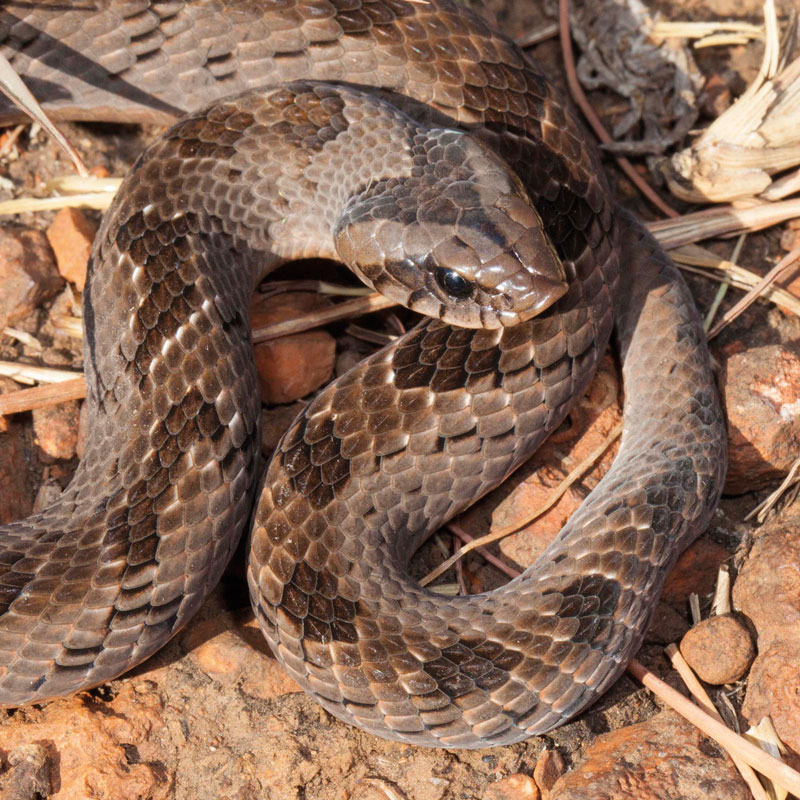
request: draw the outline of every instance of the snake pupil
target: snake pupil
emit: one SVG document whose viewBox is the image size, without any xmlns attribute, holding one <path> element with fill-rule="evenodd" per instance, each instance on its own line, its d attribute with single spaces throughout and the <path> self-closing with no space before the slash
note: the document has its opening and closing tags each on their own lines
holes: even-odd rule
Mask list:
<svg viewBox="0 0 800 800">
<path fill-rule="evenodd" d="M 455 298 L 461 299 L 469 297 L 473 292 L 473 287 L 472 283 L 456 272 L 452 270 L 444 268 L 437 268 L 436 273 L 436 279 L 441 288 L 450 295 Z"/>
</svg>

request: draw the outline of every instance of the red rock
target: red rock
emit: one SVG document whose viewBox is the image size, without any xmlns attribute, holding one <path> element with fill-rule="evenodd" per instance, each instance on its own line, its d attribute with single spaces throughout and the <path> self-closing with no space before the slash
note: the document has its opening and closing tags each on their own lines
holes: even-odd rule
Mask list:
<svg viewBox="0 0 800 800">
<path fill-rule="evenodd" d="M 549 800 L 708 800 L 715 798 L 730 800 L 750 800 L 751 795 L 729 758 L 710 740 L 704 737 L 691 725 L 673 712 L 665 711 L 647 721 L 601 735 L 588 748 L 583 759 L 576 769 L 559 779 L 551 791 Z"/>
<path fill-rule="evenodd" d="M 80 409 L 77 401 L 67 401 L 54 406 L 48 406 L 32 410 L 36 442 L 46 460 L 51 459 L 70 459 L 75 455 L 78 438 L 78 430 Z"/>
<path fill-rule="evenodd" d="M 41 303 L 57 294 L 61 289 L 63 282 L 56 269 L 54 256 L 46 237 L 41 231 L 18 228 L 0 229 L 0 329 L 7 325 L 12 325 L 30 314 Z"/>
<path fill-rule="evenodd" d="M 694 542 L 683 552 L 667 577 L 660 600 L 685 613 L 691 592 L 702 596 L 709 594 L 714 591 L 718 567 L 729 559 L 731 554 L 722 546 L 705 537 L 701 537 Z"/>
<path fill-rule="evenodd" d="M 765 345 L 727 358 L 720 380 L 727 417 L 730 449 L 728 477 L 725 486 L 725 492 L 731 494 L 748 492 L 766 486 L 786 474 L 800 451 L 800 357 L 782 345 Z"/>
<path fill-rule="evenodd" d="M 200 669 L 210 677 L 224 684 L 237 685 L 247 694 L 260 699 L 267 699 L 288 693 L 302 691 L 274 658 L 251 612 L 247 611 L 237 615 L 223 614 L 192 626 L 181 636 L 180 643 L 184 652 L 191 654 Z"/>
<path fill-rule="evenodd" d="M 685 634 L 680 644 L 681 653 L 692 668 L 703 681 L 713 685 L 732 683 L 743 677 L 752 663 L 756 651 L 748 629 L 736 616 L 724 614 L 700 621 Z"/>
<path fill-rule="evenodd" d="M 621 418 L 621 410 L 617 402 L 619 387 L 616 369 L 608 356 L 603 362 L 586 395 L 570 414 L 569 424 L 556 431 L 521 470 L 522 480 L 498 488 L 460 517 L 459 524 L 473 537 L 483 536 L 491 530 L 521 528 L 518 532 L 500 541 L 501 553 L 524 567 L 532 564 L 555 536 L 582 502 L 588 490 L 594 486 L 610 466 L 617 449 L 613 444 L 583 479 L 574 484 L 549 511 L 531 521 L 534 515 L 551 496 L 553 491 L 576 466 L 601 444 Z"/>
<path fill-rule="evenodd" d="M 171 795 L 171 780 L 159 766 L 141 761 L 133 764 L 128 755 L 132 748 L 141 755 L 163 726 L 162 707 L 157 696 L 137 693 L 125 686 L 114 699 L 107 703 L 97 701 L 86 694 L 38 707 L 19 710 L 12 719 L 4 720 L 2 727 L 2 750 L 29 756 L 31 766 L 40 777 L 49 772 L 51 783 L 46 794 L 40 794 L 50 800 L 100 800 L 107 797 L 116 800 L 164 800 Z M 44 745 L 50 769 L 38 764 L 38 758 L 30 750 L 31 745 Z M 24 797 L 39 796 L 32 793 Z"/>
<path fill-rule="evenodd" d="M 47 237 L 55 254 L 59 273 L 67 280 L 74 284 L 79 291 L 83 291 L 85 284 L 87 268 L 92 246 L 97 230 L 97 225 L 78 209 L 72 208 L 65 208 L 60 210 L 47 231 Z"/>
<path fill-rule="evenodd" d="M 311 330 L 255 344 L 254 351 L 262 401 L 267 404 L 283 404 L 295 401 L 320 387 L 330 379 L 334 369 L 336 345 L 335 339 L 325 330 Z M 298 317 L 329 305 L 327 299 L 310 292 L 288 292 L 255 299 L 251 308 L 251 326 L 255 329 Z"/>
<path fill-rule="evenodd" d="M 730 106 L 731 100 L 731 91 L 727 81 L 718 73 L 712 73 L 706 80 L 703 90 L 702 109 L 704 114 L 711 119 L 716 119 Z"/>
<path fill-rule="evenodd" d="M 26 800 L 27 798 L 50 797 L 52 790 L 50 761 L 47 749 L 41 743 L 20 745 L 9 753 L 7 758 L 9 769 L 2 782 L 2 796 L 8 800 Z"/>
<path fill-rule="evenodd" d="M 517 773 L 501 779 L 490 785 L 484 795 L 484 800 L 539 800 L 540 794 L 536 784 L 532 778 L 521 773 Z"/>
<path fill-rule="evenodd" d="M 542 800 L 548 800 L 553 787 L 563 774 L 565 769 L 564 759 L 557 750 L 544 749 L 539 756 L 534 770 L 533 777 L 536 784 L 541 794 Z"/>
<path fill-rule="evenodd" d="M 733 598 L 735 607 L 748 617 L 756 628 L 758 655 L 751 669 L 742 713 L 753 724 L 757 724 L 766 716 L 770 717 L 781 740 L 796 753 L 800 753 L 800 637 L 800 516 L 796 514 L 784 519 L 779 519 L 761 529 L 750 553 L 734 585 Z"/>
</svg>

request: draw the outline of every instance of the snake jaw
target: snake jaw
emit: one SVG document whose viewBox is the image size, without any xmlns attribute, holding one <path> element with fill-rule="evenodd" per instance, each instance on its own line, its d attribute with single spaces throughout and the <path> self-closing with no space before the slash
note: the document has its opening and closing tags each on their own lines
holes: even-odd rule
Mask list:
<svg viewBox="0 0 800 800">
<path fill-rule="evenodd" d="M 568 292 L 569 284 L 565 281 L 553 280 L 543 276 L 537 276 L 532 279 L 533 290 L 531 294 L 532 301 L 526 310 L 518 311 L 516 315 L 518 322 L 524 322 L 541 314 L 552 306 Z"/>
</svg>

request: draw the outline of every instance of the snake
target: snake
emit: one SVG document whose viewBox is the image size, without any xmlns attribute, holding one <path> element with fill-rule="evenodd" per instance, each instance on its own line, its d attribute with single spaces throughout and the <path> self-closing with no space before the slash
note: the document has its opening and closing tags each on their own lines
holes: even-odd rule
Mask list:
<svg viewBox="0 0 800 800">
<path fill-rule="evenodd" d="M 136 161 L 104 217 L 93 247 L 83 299 L 84 353 L 89 431 L 84 455 L 70 483 L 51 507 L 0 528 L 0 707 L 37 703 L 106 683 L 151 656 L 188 622 L 217 584 L 245 529 L 249 531 L 247 582 L 255 616 L 276 658 L 294 680 L 333 716 L 377 736 L 423 746 L 478 748 L 510 744 L 556 728 L 589 706 L 617 680 L 643 641 L 667 573 L 682 550 L 709 524 L 720 496 L 727 462 L 725 429 L 704 334 L 693 299 L 673 263 L 637 220 L 614 201 L 596 149 L 570 107 L 527 55 L 474 12 L 447 0 L 41 0 L 5 0 L 0 7 L 0 49 L 54 119 L 139 121 L 168 125 Z M 506 479 L 564 419 L 586 388 L 615 329 L 625 393 L 621 447 L 612 466 L 537 561 L 504 586 L 477 595 L 447 596 L 422 587 L 409 574 L 410 557 L 432 532 Z M 247 309 L 252 290 L 275 267 L 309 256 L 338 260 L 385 297 L 424 315 L 421 322 L 317 393 L 282 437 L 265 472 L 259 462 L 259 401 Z"/>
</svg>

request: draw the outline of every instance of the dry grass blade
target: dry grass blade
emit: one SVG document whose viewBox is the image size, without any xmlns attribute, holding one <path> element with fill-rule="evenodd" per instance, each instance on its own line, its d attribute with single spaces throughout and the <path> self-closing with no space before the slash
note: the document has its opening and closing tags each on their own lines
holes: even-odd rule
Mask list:
<svg viewBox="0 0 800 800">
<path fill-rule="evenodd" d="M 25 332 L 8 326 L 2 329 L 2 333 L 9 337 L 17 340 L 40 353 L 44 350 L 43 346 L 37 338 L 26 332 Z"/>
<path fill-rule="evenodd" d="M 69 207 L 81 207 L 102 210 L 107 209 L 114 197 L 108 192 L 94 192 L 90 193 L 80 194 L 66 196 L 41 198 L 25 197 L 0 202 L 0 215 L 7 215 L 41 211 L 56 210 Z"/>
<path fill-rule="evenodd" d="M 780 202 L 758 205 L 747 208 L 735 208 L 731 206 L 711 208 L 672 219 L 648 223 L 648 229 L 664 248 L 671 249 L 710 238 L 736 235 L 769 227 L 800 216 L 800 199 L 793 199 Z"/>
<path fill-rule="evenodd" d="M 755 726 L 751 726 L 744 735 L 749 740 L 774 757 L 782 760 L 781 756 L 786 754 L 787 750 L 777 733 L 770 717 L 766 716 Z M 787 788 L 770 780 L 771 800 L 785 800 L 788 794 Z"/>
<path fill-rule="evenodd" d="M 458 552 L 445 561 L 419 581 L 421 586 L 425 586 L 445 572 L 453 564 L 467 553 L 477 548 L 497 541 L 513 533 L 521 527 L 528 524 L 542 515 L 551 508 L 563 495 L 603 454 L 622 432 L 622 423 L 618 423 L 598 447 L 572 470 L 550 495 L 545 503 L 531 514 L 529 519 L 522 523 L 516 523 L 512 526 L 501 528 L 468 543 L 461 547 Z"/>
<path fill-rule="evenodd" d="M 55 192 L 71 194 L 106 193 L 111 200 L 122 182 L 122 178 L 114 177 L 100 177 L 92 175 L 84 176 L 70 174 L 51 178 L 45 184 L 43 189 L 47 192 Z"/>
<path fill-rule="evenodd" d="M 719 616 L 731 613 L 731 583 L 730 572 L 727 566 L 721 565 L 718 570 L 716 586 L 711 608 L 711 614 Z"/>
<path fill-rule="evenodd" d="M 729 33 L 749 39 L 761 40 L 764 36 L 764 26 L 738 21 L 724 21 L 692 22 L 659 20 L 652 27 L 651 34 L 655 39 L 666 38 L 684 38 L 701 40 L 718 33 Z"/>
<path fill-rule="evenodd" d="M 49 119 L 39 104 L 5 57 L 0 53 L 0 90 L 10 98 L 15 104 L 40 125 L 54 140 L 72 161 L 78 173 L 84 176 L 88 175 L 88 171 L 80 156 L 64 136 Z"/>
<path fill-rule="evenodd" d="M 728 311 L 723 316 L 720 320 L 708 333 L 709 340 L 715 336 L 760 297 L 764 295 L 765 291 L 778 280 L 789 274 L 790 270 L 795 269 L 800 258 L 800 246 L 791 251 L 755 286 Z"/>
<path fill-rule="evenodd" d="M 768 754 L 714 718 L 659 678 L 635 659 L 628 665 L 628 672 L 632 675 L 670 707 L 729 752 L 733 753 L 752 768 L 800 797 L 800 774 L 786 764 Z"/>
<path fill-rule="evenodd" d="M 8 376 L 22 383 L 43 382 L 51 383 L 71 380 L 82 374 L 78 372 L 26 364 L 15 362 L 0 361 L 0 375 Z"/>
<path fill-rule="evenodd" d="M 770 511 L 791 486 L 800 481 L 798 474 L 800 471 L 800 456 L 793 463 L 788 473 L 778 488 L 773 491 L 770 495 L 747 514 L 744 518 L 745 522 L 757 515 L 757 521 L 762 524 Z"/>
<path fill-rule="evenodd" d="M 674 644 L 670 644 L 666 649 L 667 654 L 676 670 L 680 675 L 689 690 L 703 710 L 723 725 L 724 721 L 711 699 L 678 649 Z M 731 759 L 744 780 L 747 784 L 755 800 L 770 800 L 753 769 L 735 753 L 730 753 Z"/>
<path fill-rule="evenodd" d="M 761 282 L 762 277 L 703 248 L 693 245 L 671 251 L 671 256 L 681 269 L 714 280 L 729 282 L 731 286 L 748 291 Z M 787 291 L 773 284 L 766 288 L 760 298 L 772 303 L 787 313 L 800 315 L 800 299 Z"/>
<path fill-rule="evenodd" d="M 39 386 L 0 396 L 0 416 L 24 412 L 38 408 L 55 405 L 70 400 L 82 399 L 86 394 L 86 385 L 83 376 L 66 381 Z"/>
<path fill-rule="evenodd" d="M 559 27 L 558 23 L 552 23 L 529 31 L 514 39 L 515 43 L 521 48 L 528 48 L 559 35 Z"/>
</svg>

